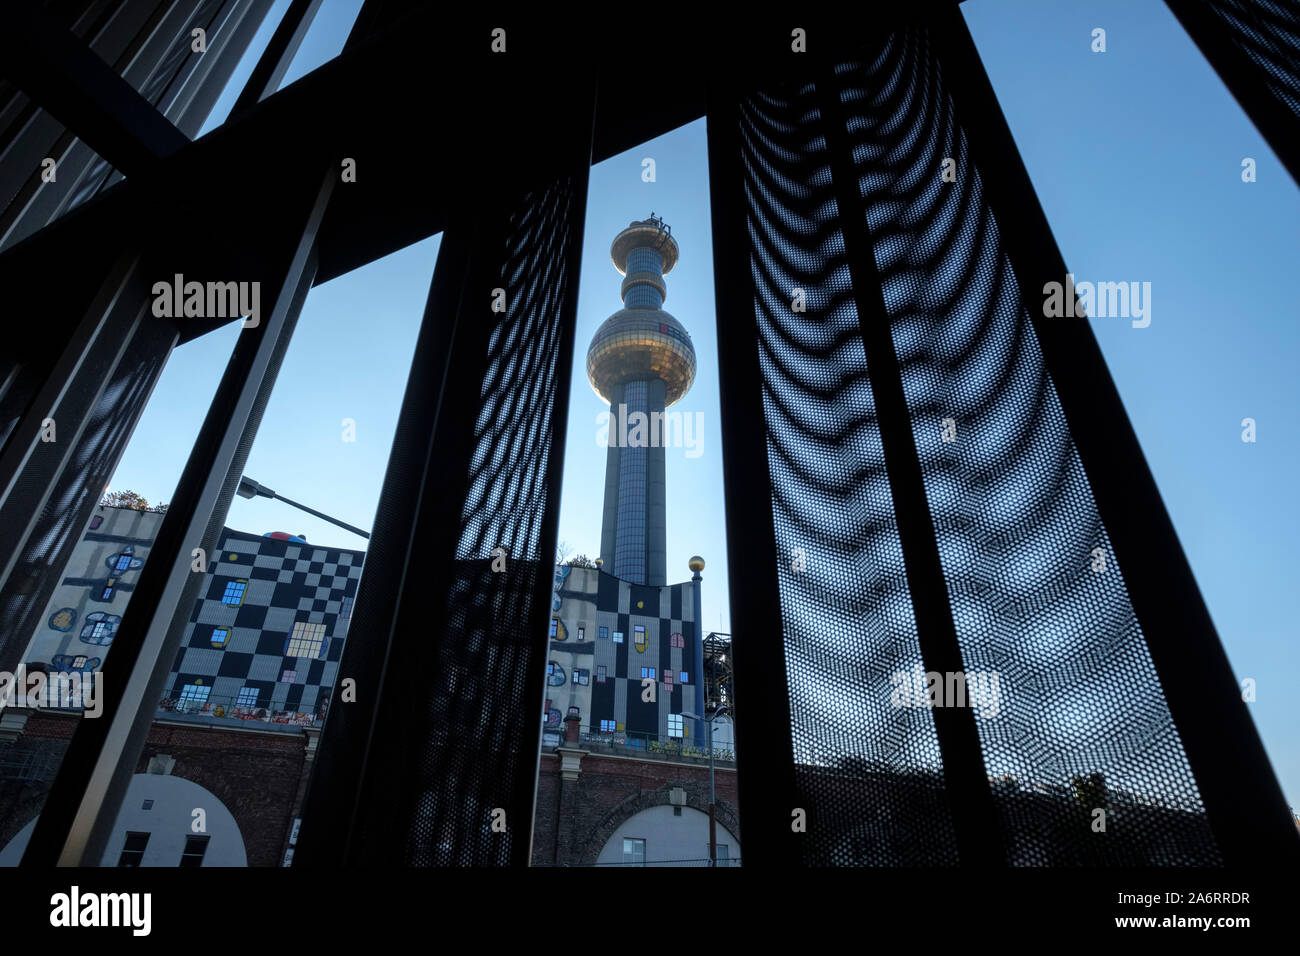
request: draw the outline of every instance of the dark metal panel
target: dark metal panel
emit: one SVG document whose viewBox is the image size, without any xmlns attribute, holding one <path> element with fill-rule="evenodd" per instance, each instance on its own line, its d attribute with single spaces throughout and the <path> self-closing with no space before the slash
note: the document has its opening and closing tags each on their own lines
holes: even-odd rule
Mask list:
<svg viewBox="0 0 1300 956">
<path fill-rule="evenodd" d="M 1300 4 L 1294 0 L 1166 0 L 1166 3 L 1290 173 L 1293 180 L 1300 186 Z"/>
<path fill-rule="evenodd" d="M 67 31 L 50 24 L 38 8 L 24 7 L 14 14 L 0 44 L 4 74 L 33 99 L 72 130 L 95 151 L 129 175 L 151 169 L 162 159 L 190 141 L 158 112 L 118 74 Z"/>
<path fill-rule="evenodd" d="M 1015 272 L 1030 321 L 1107 535 L 1175 726 L 1220 851 L 1229 865 L 1295 864 L 1300 845 L 1298 834 L 1192 573 L 1088 321 L 1044 318 L 1041 291 L 1047 282 L 1063 282 L 1067 270 L 964 21 L 955 11 L 936 19 L 928 33 L 942 64 L 944 82 L 971 153 L 970 164 L 983 173 L 982 188 Z"/>
<path fill-rule="evenodd" d="M 322 0 L 293 0 L 273 34 L 267 46 L 231 110 L 231 116 L 236 115 L 277 90 L 319 9 Z"/>
<path fill-rule="evenodd" d="M 524 865 L 528 864 L 545 680 L 545 624 L 551 588 L 591 131 L 591 105 L 563 122 L 570 173 L 524 195 L 504 187 L 495 167 L 463 184 L 464 204 L 444 238 L 352 622 L 353 633 L 375 636 L 346 646 L 339 676 L 357 675 L 358 706 L 334 708 L 323 733 L 320 763 L 310 789 L 295 865 Z M 571 90 L 575 102 L 591 104 L 591 85 Z M 494 289 L 505 290 L 506 311 L 493 311 Z M 504 832 L 491 829 L 497 809 L 504 813 Z M 505 548 L 504 564 L 492 565 L 496 547 Z"/>
<path fill-rule="evenodd" d="M 782 611 L 776 569 L 783 556 L 778 553 L 773 525 L 767 434 L 750 248 L 737 90 L 716 77 L 709 86 L 708 141 L 719 374 L 720 428 L 723 452 L 730 601 L 734 635 L 735 725 L 739 795 L 747 865 L 788 868 L 799 863 L 801 834 L 794 832 L 794 811 L 807 810 L 796 791 Z"/>
<path fill-rule="evenodd" d="M 925 672 L 966 673 L 922 474 L 908 404 L 858 181 L 858 172 L 845 126 L 846 120 L 834 71 L 828 67 L 815 81 L 818 106 L 852 286 L 854 308 L 863 339 L 868 372 L 921 655 Z M 1005 865 L 1004 836 L 995 812 L 972 708 L 963 707 L 935 707 L 933 717 L 959 860 L 964 865 Z"/>
<path fill-rule="evenodd" d="M 192 571 L 192 549 L 213 551 L 314 272 L 316 234 L 337 177 L 331 168 L 322 179 L 301 179 L 288 204 L 299 211 L 297 219 L 287 214 L 280 220 L 281 254 L 260 264 L 270 304 L 256 327 L 243 330 L 209 411 L 114 640 L 111 674 L 105 682 L 102 718 L 80 722 L 22 860 L 24 865 L 95 865 L 99 861 L 137 761 L 202 577 Z"/>
</svg>

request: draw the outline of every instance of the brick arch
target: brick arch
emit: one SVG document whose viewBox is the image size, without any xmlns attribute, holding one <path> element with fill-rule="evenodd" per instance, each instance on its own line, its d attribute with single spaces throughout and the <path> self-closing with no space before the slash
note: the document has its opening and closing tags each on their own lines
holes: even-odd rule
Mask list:
<svg viewBox="0 0 1300 956">
<path fill-rule="evenodd" d="M 610 811 L 594 829 L 577 856 L 577 866 L 594 866 L 604 846 L 621 825 L 638 813 L 654 807 L 670 805 L 670 791 L 678 787 L 686 791 L 686 805 L 708 815 L 708 798 L 707 783 L 684 781 L 667 783 L 655 790 L 642 791 L 636 795 L 630 796 Z M 715 807 L 715 819 L 718 825 L 726 828 L 739 841 L 743 840 L 740 830 L 740 823 L 737 809 L 719 798 Z"/>
</svg>

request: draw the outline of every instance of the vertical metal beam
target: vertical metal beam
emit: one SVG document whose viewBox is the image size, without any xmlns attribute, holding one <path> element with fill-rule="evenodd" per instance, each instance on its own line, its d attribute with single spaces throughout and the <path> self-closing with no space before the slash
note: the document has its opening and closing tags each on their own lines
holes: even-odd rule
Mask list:
<svg viewBox="0 0 1300 956">
<path fill-rule="evenodd" d="M 307 798 L 294 866 L 399 865 L 407 864 L 413 830 L 432 822 L 441 827 L 464 807 L 448 808 L 447 801 L 470 790 L 472 781 L 451 779 L 470 760 L 465 739 L 426 739 L 431 701 L 452 690 L 429 680 L 440 660 L 459 672 L 459 680 L 506 680 L 477 666 L 485 648 L 460 649 L 448 608 L 494 600 L 472 569 L 488 562 L 456 554 L 479 436 L 480 405 L 489 365 L 502 357 L 491 352 L 495 321 L 487 321 L 494 288 L 502 284 L 503 255 L 525 190 L 519 182 L 503 190 L 500 169 L 484 169 L 466 183 L 442 242 L 385 480 L 340 675 L 357 679 L 358 702 L 332 708 L 323 732 L 319 764 Z M 592 106 L 574 111 L 571 176 L 577 190 L 570 207 L 565 296 L 558 304 L 550 451 L 543 477 L 545 504 L 538 541 L 540 560 L 517 554 L 508 556 L 509 567 L 535 562 L 525 621 L 503 622 L 497 657 L 518 659 L 525 640 L 530 669 L 519 710 L 531 718 L 540 713 L 545 686 L 545 645 L 528 641 L 527 634 L 544 635 L 558 515 L 592 125 Z M 504 809 L 512 833 L 510 865 L 530 862 L 541 727 L 538 721 L 499 729 L 494 759 L 512 761 L 513 790 L 490 795 Z M 438 831 L 453 859 L 468 859 L 479 831 L 478 822 Z M 448 768 L 436 793 L 420 792 L 420 763 L 427 759 Z M 483 576 L 510 583 L 530 580 L 529 572 Z M 512 375 L 501 363 L 496 384 L 509 383 Z"/>
<path fill-rule="evenodd" d="M 921 655 L 927 670 L 943 674 L 965 672 L 932 516 L 928 502 L 898 360 L 871 239 L 833 67 L 828 65 L 816 79 L 817 97 L 852 284 L 854 304 L 864 345 L 871 389 L 875 405 Z M 1001 865 L 1006 863 L 997 815 L 982 754 L 973 708 L 937 707 L 931 710 L 944 770 L 945 788 L 954 828 L 961 865 Z"/>
<path fill-rule="evenodd" d="M 301 188 L 302 206 L 285 224 L 288 249 L 276 267 L 273 303 L 256 328 L 243 330 L 191 454 L 118 631 L 103 676 L 103 714 L 99 719 L 80 721 L 22 860 L 25 866 L 95 866 L 100 861 L 157 708 L 157 703 L 203 575 L 192 570 L 192 548 L 213 551 L 298 315 L 314 275 L 315 237 L 337 177 L 333 169 Z"/>
<path fill-rule="evenodd" d="M 961 14 L 955 9 L 935 16 L 930 33 L 977 169 L 984 171 L 983 186 L 1011 261 L 1049 371 L 1103 521 L 1220 850 L 1230 866 L 1294 865 L 1300 856 L 1300 838 L 1229 663 L 1088 320 L 1045 318 L 1037 298 L 1047 282 L 1064 282 L 1066 266 Z"/>
<path fill-rule="evenodd" d="M 276 92 L 293 59 L 321 4 L 321 0 L 293 0 L 233 106 L 230 115 L 234 116 L 251 107 L 264 98 Z"/>
<path fill-rule="evenodd" d="M 1241 49 L 1214 10 L 1220 4 L 1197 0 L 1165 0 L 1167 5 L 1289 172 L 1293 180 L 1300 186 L 1300 117 L 1270 90 L 1268 75 Z M 1300 80 L 1300 62 L 1296 62 L 1296 51 L 1279 51 L 1279 60 L 1289 61 L 1292 82 Z M 1269 34 L 1256 22 L 1251 23 L 1260 33 Z M 1238 8 L 1244 16 L 1247 4 Z"/>
<path fill-rule="evenodd" d="M 800 865 L 799 835 L 792 831 L 792 812 L 801 806 L 796 785 L 791 718 L 780 595 L 761 366 L 741 146 L 738 91 L 715 74 L 708 89 L 707 129 L 718 352 L 720 417 L 733 632 L 736 756 L 746 865 L 780 869 Z"/>
</svg>

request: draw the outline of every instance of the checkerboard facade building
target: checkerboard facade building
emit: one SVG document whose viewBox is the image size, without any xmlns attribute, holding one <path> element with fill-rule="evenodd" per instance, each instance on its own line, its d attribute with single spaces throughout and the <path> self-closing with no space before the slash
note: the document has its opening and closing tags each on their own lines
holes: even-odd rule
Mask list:
<svg viewBox="0 0 1300 956">
<path fill-rule="evenodd" d="M 297 540 L 259 536 L 226 528 L 223 532 L 170 675 L 161 709 L 219 720 L 258 720 L 304 725 L 320 724 L 332 692 L 362 568 L 364 552 L 316 546 Z"/>
<path fill-rule="evenodd" d="M 695 684 L 702 676 L 695 672 L 697 633 L 692 582 L 661 586 L 638 585 L 593 568 L 559 566 L 556 570 L 551 616 L 544 742 L 557 745 L 562 737 L 564 717 L 575 707 L 586 735 L 643 741 L 691 738 L 691 722 L 680 715 L 693 709 Z M 645 680 L 656 681 L 654 700 L 647 700 Z"/>
</svg>

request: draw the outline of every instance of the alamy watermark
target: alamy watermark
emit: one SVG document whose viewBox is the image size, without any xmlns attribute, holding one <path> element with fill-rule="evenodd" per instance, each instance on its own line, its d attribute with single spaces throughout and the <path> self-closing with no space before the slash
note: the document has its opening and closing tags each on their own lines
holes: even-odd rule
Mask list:
<svg viewBox="0 0 1300 956">
<path fill-rule="evenodd" d="M 1132 328 L 1146 328 L 1151 323 L 1151 282 L 1075 282 L 1073 274 L 1067 274 L 1063 283 L 1053 281 L 1045 284 L 1043 290 L 1045 297 L 1043 312 L 1045 317 L 1111 318 L 1115 317 L 1132 318 Z"/>
<path fill-rule="evenodd" d="M 103 703 L 99 685 L 100 672 L 57 672 L 48 674 L 40 671 L 29 672 L 21 665 L 16 674 L 0 670 L 0 711 L 9 706 L 30 708 L 83 709 L 86 718 L 96 718 L 102 715 Z"/>
<path fill-rule="evenodd" d="M 903 671 L 895 672 L 892 676 L 891 704 L 896 707 L 966 707 L 979 708 L 978 715 L 988 720 L 997 717 L 1000 711 L 1000 678 L 997 671 L 939 672 L 924 672 L 918 662 L 911 672 Z"/>
<path fill-rule="evenodd" d="M 152 310 L 155 317 L 180 318 L 225 318 L 244 317 L 243 328 L 256 328 L 260 322 L 260 281 L 222 282 L 184 281 L 183 274 L 177 273 L 171 283 L 164 280 L 155 283 L 151 289 L 155 297 Z"/>
<path fill-rule="evenodd" d="M 685 413 L 676 410 L 650 413 L 639 411 L 628 412 L 626 404 L 619 404 L 616 428 L 610 428 L 611 411 L 602 411 L 596 417 L 597 430 L 596 439 L 597 447 L 681 447 L 686 449 L 685 458 L 699 458 L 702 454 L 703 412 Z"/>
</svg>

